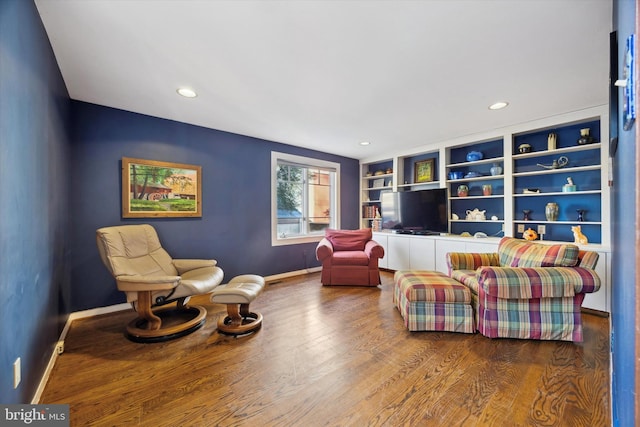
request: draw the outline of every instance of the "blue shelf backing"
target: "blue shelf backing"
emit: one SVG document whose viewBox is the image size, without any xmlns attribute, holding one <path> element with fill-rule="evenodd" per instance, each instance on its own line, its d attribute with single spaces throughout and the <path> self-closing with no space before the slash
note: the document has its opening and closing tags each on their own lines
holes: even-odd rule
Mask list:
<svg viewBox="0 0 640 427">
<path fill-rule="evenodd" d="M 483 155 L 483 159 L 498 158 L 502 158 L 504 154 L 503 147 L 503 140 L 501 137 L 500 139 L 477 143 L 470 146 L 458 147 L 450 150 L 450 164 L 467 162 L 466 155 L 471 151 L 480 151 Z M 491 164 L 485 165 L 487 169 L 491 167 Z"/>
<path fill-rule="evenodd" d="M 590 128 L 590 136 L 597 142 L 601 142 L 600 125 L 600 120 L 591 121 L 567 125 L 558 126 L 557 128 L 552 128 L 534 132 L 517 135 L 514 138 L 513 154 L 518 154 L 518 147 L 522 144 L 528 144 L 532 147 L 532 151 L 535 152 L 547 150 L 548 146 L 548 134 L 553 133 L 557 134 L 556 145 L 556 149 L 577 146 L 577 142 L 580 137 L 580 130 L 586 128 Z"/>
</svg>

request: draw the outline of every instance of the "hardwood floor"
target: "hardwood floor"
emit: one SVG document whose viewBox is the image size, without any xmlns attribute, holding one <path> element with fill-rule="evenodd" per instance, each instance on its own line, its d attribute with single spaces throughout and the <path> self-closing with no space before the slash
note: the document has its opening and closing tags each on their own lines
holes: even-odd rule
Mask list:
<svg viewBox="0 0 640 427">
<path fill-rule="evenodd" d="M 318 273 L 269 285 L 250 308 L 265 315 L 262 329 L 252 336 L 235 338 L 217 334 L 216 317 L 225 313 L 225 306 L 210 303 L 203 296 L 191 301 L 206 306 L 209 313 L 206 326 L 191 335 L 167 343 L 135 344 L 122 335 L 127 322 L 136 316 L 131 310 L 73 322 L 65 343 L 65 353 L 58 358 L 40 403 L 70 403 L 71 426 L 100 425 L 188 426 L 241 425 L 278 426 L 479 426 L 611 426 L 609 394 L 609 320 L 584 313 L 585 339 L 584 343 L 546 342 L 486 338 L 480 335 L 433 332 L 407 332 L 392 301 L 392 274 L 384 272 L 382 288 L 321 287 Z"/>
</svg>

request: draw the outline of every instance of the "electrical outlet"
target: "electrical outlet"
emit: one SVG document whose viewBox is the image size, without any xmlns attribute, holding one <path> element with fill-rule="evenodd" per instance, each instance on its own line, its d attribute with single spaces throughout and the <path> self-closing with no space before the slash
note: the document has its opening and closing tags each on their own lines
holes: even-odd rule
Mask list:
<svg viewBox="0 0 640 427">
<path fill-rule="evenodd" d="M 18 357 L 13 364 L 13 368 L 14 384 L 13 383 L 14 389 L 18 389 L 17 388 L 21 380 L 21 361 L 20 357 Z"/>
<path fill-rule="evenodd" d="M 537 230 L 538 234 L 546 234 L 546 226 L 544 225 L 538 225 Z"/>
<path fill-rule="evenodd" d="M 525 231 L 525 227 L 524 224 L 518 224 L 517 228 L 517 232 L 519 233 L 523 233 Z"/>
<path fill-rule="evenodd" d="M 64 350 L 64 341 L 58 341 L 56 345 L 56 351 L 58 355 L 59 355 L 63 354 Z"/>
</svg>

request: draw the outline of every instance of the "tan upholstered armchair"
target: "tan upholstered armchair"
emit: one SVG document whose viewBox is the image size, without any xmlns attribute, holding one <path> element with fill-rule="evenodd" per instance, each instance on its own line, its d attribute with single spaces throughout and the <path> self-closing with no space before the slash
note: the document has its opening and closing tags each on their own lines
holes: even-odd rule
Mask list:
<svg viewBox="0 0 640 427">
<path fill-rule="evenodd" d="M 321 281 L 323 285 L 347 285 L 376 286 L 380 284 L 380 277 L 378 265 L 378 260 L 384 256 L 384 248 L 372 239 L 372 229 L 348 230 L 338 230 L 326 229 L 324 238 L 319 243 L 316 249 L 316 257 L 322 264 Z"/>
<path fill-rule="evenodd" d="M 98 229 L 96 233 L 97 244 L 102 261 L 116 280 L 117 288 L 125 293 L 126 297 L 138 314 L 138 318 L 129 323 L 126 330 L 128 337 L 134 341 L 147 342 L 161 341 L 185 335 L 196 330 L 204 324 L 207 312 L 205 308 L 197 306 L 186 306 L 190 296 L 210 293 L 223 279 L 223 270 L 216 266 L 216 260 L 174 259 L 162 248 L 155 229 L 149 225 L 126 225 Z"/>
</svg>

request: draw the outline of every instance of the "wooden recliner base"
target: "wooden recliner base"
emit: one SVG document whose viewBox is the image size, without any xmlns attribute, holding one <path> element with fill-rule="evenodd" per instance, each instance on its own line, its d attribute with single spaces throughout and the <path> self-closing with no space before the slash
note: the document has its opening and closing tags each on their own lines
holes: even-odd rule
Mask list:
<svg viewBox="0 0 640 427">
<path fill-rule="evenodd" d="M 220 317 L 218 321 L 218 331 L 225 334 L 237 336 L 251 333 L 260 329 L 263 318 L 260 313 L 251 312 L 249 309 L 249 304 L 238 304 L 228 303 L 227 306 L 227 317 Z"/>
<path fill-rule="evenodd" d="M 189 334 L 195 331 L 205 324 L 207 313 L 206 308 L 199 306 L 172 306 L 153 310 L 151 319 L 148 318 L 149 313 L 144 314 L 147 318 L 143 317 L 142 313 L 128 324 L 126 328 L 126 334 L 129 339 L 135 342 L 147 343 L 160 342 L 178 338 Z"/>
</svg>

